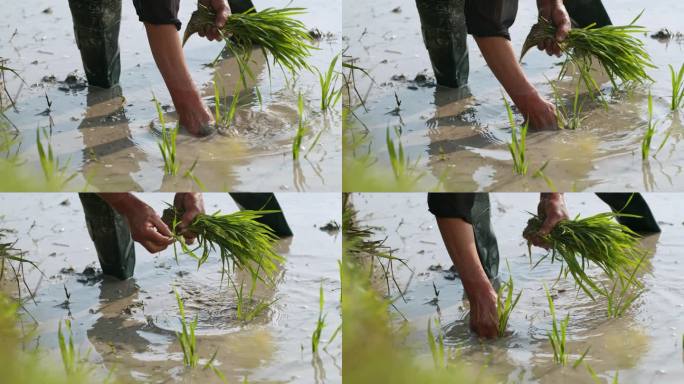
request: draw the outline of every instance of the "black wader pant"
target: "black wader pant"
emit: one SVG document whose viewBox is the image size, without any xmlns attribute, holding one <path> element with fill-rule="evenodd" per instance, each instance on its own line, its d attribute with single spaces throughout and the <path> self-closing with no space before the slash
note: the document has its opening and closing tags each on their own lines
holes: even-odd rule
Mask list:
<svg viewBox="0 0 684 384">
<path fill-rule="evenodd" d="M 479 37 L 502 37 L 510 40 L 509 28 L 515 20 L 519 0 L 416 0 L 424 43 L 429 55 L 435 77 L 438 84 L 446 87 L 457 88 L 466 86 L 468 82 L 469 64 L 467 43 L 467 34 Z M 582 27 L 595 23 L 597 27 L 612 24 L 600 0 L 565 0 L 565 6 L 575 26 Z"/>
<path fill-rule="evenodd" d="M 108 88 L 118 84 L 121 70 L 119 45 L 118 41 L 121 17 L 122 0 L 107 0 L 103 1 L 83 0 L 68 0 L 73 20 L 75 39 L 80 52 L 84 69 L 89 85 Z M 178 31 L 181 27 L 181 21 L 177 18 L 180 0 L 132 0 L 140 21 L 152 24 L 174 24 Z M 253 7 L 251 0 L 228 0 L 232 13 L 242 13 Z"/>
<path fill-rule="evenodd" d="M 428 193 L 428 210 L 438 218 L 460 218 L 472 225 L 478 254 L 482 266 L 488 278 L 493 279 L 498 275 L 499 255 L 497 243 L 491 222 L 491 210 L 489 197 L 488 193 Z M 619 212 L 640 216 L 639 218 L 629 217 L 618 217 L 616 221 L 642 235 L 655 233 L 659 233 L 660 229 L 646 202 L 639 193 L 597 193 L 596 195 L 610 207 L 613 212 Z"/>
<path fill-rule="evenodd" d="M 82 203 L 88 230 L 95 247 L 103 274 L 113 276 L 119 279 L 124 280 L 133 276 L 135 265 L 135 252 L 134 243 L 127 223 L 124 217 L 119 214 L 107 203 L 95 193 L 80 193 L 79 196 Z M 229 193 L 241 210 L 245 209 L 254 210 L 273 210 L 282 211 L 274 193 Z M 282 238 L 293 236 L 282 212 L 262 216 L 258 221 L 268 226 L 274 231 L 275 235 Z"/>
</svg>

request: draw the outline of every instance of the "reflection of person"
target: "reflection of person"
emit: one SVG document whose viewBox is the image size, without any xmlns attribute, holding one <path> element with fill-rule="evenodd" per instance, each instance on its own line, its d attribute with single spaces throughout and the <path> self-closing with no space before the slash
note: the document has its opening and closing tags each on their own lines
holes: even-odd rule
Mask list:
<svg viewBox="0 0 684 384">
<path fill-rule="evenodd" d="M 499 255 L 497 241 L 491 225 L 489 196 L 484 193 L 429 193 L 428 198 L 429 211 L 436 216 L 438 226 L 448 252 L 462 283 L 470 304 L 470 328 L 481 337 L 494 338 L 497 334 L 497 293 L 490 281 L 498 276 Z M 620 223 L 641 234 L 656 233 L 661 231 L 641 194 L 619 193 L 599 193 L 596 195 L 615 211 L 638 216 L 616 218 Z M 527 238 L 533 245 L 548 248 L 541 238 L 549 233 L 559 221 L 569 218 L 562 193 L 541 193 L 537 213 L 545 220 L 538 233 L 530 234 Z"/>
<path fill-rule="evenodd" d="M 123 280 L 129 278 L 133 275 L 135 264 L 135 255 L 134 242 L 139 242 L 150 254 L 163 251 L 174 242 L 172 230 L 151 207 L 131 193 L 82 193 L 78 195 L 81 199 L 89 233 L 94 243 L 103 273 Z M 279 237 L 290 237 L 292 233 L 273 193 L 230 193 L 231 196 L 241 209 L 277 211 L 274 213 L 265 215 L 256 220 L 266 225 Z M 177 228 L 188 244 L 193 244 L 196 235 L 187 229 L 197 215 L 204 212 L 204 205 L 202 195 L 198 193 L 176 193 L 173 206 L 184 213 Z"/>
<path fill-rule="evenodd" d="M 160 72 L 164 80 L 178 114 L 180 125 L 194 135 L 202 136 L 211 133 L 214 122 L 212 115 L 205 105 L 193 80 L 183 54 L 180 38 L 178 32 L 182 23 L 178 20 L 179 0 L 148 1 L 133 0 L 139 19 L 144 23 L 151 51 Z M 80 51 L 84 69 L 90 85 L 108 88 L 118 84 L 120 72 L 120 58 L 118 40 L 121 12 L 121 0 L 94 3 L 86 0 L 69 0 L 74 25 L 75 37 Z M 225 23 L 230 13 L 231 8 L 225 0 L 200 0 L 199 2 L 214 9 L 217 14 L 214 27 L 202 30 L 199 34 L 211 40 L 220 39 L 218 31 Z"/>
<path fill-rule="evenodd" d="M 534 128 L 557 128 L 556 113 L 554 105 L 539 94 L 535 88 L 526 77 L 512 47 L 508 30 L 515 20 L 518 6 L 518 0 L 477 1 L 473 0 L 416 0 L 421 23 L 424 42 L 429 54 L 436 80 L 439 85 L 455 88 L 467 86 L 469 68 L 466 35 L 472 34 L 487 64 L 520 111 Z M 554 41 L 548 40 L 538 46 L 539 50 L 544 50 L 550 55 L 560 56 L 560 49 L 557 43 L 565 39 L 571 27 L 570 18 L 562 0 L 538 0 L 539 15 L 551 21 L 558 29 Z M 590 0 L 571 8 L 573 21 L 605 23 L 610 23 L 599 0 Z M 589 13 L 575 18 L 575 9 L 578 14 Z"/>
</svg>

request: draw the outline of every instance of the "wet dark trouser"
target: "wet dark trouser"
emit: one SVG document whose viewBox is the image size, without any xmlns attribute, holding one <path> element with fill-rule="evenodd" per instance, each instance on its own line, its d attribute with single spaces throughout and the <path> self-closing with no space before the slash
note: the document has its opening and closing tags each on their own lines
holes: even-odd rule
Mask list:
<svg viewBox="0 0 684 384">
<path fill-rule="evenodd" d="M 95 193 L 80 193 L 79 196 L 82 203 L 88 230 L 95 247 L 103 273 L 124 280 L 133 276 L 135 265 L 135 252 L 134 245 L 128 225 L 124 217 L 119 214 Z M 273 193 L 229 193 L 241 210 L 245 209 L 254 210 L 281 210 L 279 203 Z M 277 236 L 282 238 L 292 236 L 292 232 L 288 225 L 283 213 L 279 212 L 265 215 L 257 220 L 271 228 Z"/>
<path fill-rule="evenodd" d="M 499 253 L 496 238 L 490 220 L 491 211 L 488 193 L 428 193 L 428 204 L 430 212 L 439 218 L 461 218 L 472 225 L 479 258 L 482 266 L 490 280 L 498 275 Z M 641 217 L 617 217 L 619 223 L 642 235 L 658 233 L 660 229 L 646 202 L 639 193 L 597 193 L 596 195 L 610 207 L 612 211 L 635 215 Z"/>
<path fill-rule="evenodd" d="M 466 86 L 468 82 L 469 68 L 469 61 L 467 43 L 467 30 L 464 9 L 466 0 L 416 0 L 416 4 L 420 18 L 423 40 L 429 55 L 436 81 L 440 85 L 455 88 Z"/>
<path fill-rule="evenodd" d="M 447 87 L 458 88 L 466 86 L 468 82 L 469 64 L 467 42 L 467 23 L 465 9 L 466 0 L 416 0 L 424 43 L 429 55 L 435 77 L 438 84 Z M 566 0 L 565 5 L 575 27 L 585 27 L 593 23 L 598 27 L 612 24 L 600 0 Z"/>
<path fill-rule="evenodd" d="M 118 0 L 95 1 L 91 0 L 68 0 L 73 20 L 75 39 L 80 52 L 85 74 L 90 85 L 106 88 L 119 84 L 121 66 L 120 61 L 120 53 L 118 41 L 120 26 L 122 1 Z M 251 0 L 228 0 L 232 13 L 242 13 L 253 7 Z M 160 7 L 166 6 L 162 0 L 153 0 L 159 2 Z M 179 28 L 180 22 L 171 22 Z"/>
</svg>

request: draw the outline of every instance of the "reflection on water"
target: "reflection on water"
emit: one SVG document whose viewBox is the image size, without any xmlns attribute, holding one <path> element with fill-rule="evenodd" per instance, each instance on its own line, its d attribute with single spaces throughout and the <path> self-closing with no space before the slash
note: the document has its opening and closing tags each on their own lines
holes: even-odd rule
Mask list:
<svg viewBox="0 0 684 384">
<path fill-rule="evenodd" d="M 679 294 L 684 287 L 684 270 L 679 257 L 684 246 L 681 236 L 681 211 L 672 208 L 683 196 L 676 194 L 646 194 L 645 198 L 663 231 L 660 235 L 652 235 L 642 239 L 642 247 L 649 251 L 641 278 L 646 290 L 622 318 L 610 319 L 606 316 L 606 299 L 601 297 L 593 301 L 577 290 L 571 278 L 557 280 L 559 265 L 543 262 L 532 270 L 527 252 L 527 245 L 521 235 L 528 218 L 526 211 L 534 211 L 539 198 L 537 194 L 492 194 L 492 221 L 498 240 L 502 263 L 509 263 L 516 290 L 523 289 L 523 294 L 509 321 L 510 336 L 493 341 L 479 341 L 468 328 L 468 304 L 459 280 L 446 271 L 451 265 L 433 216 L 428 212 L 425 194 L 358 194 L 353 197 L 360 218 L 366 224 L 382 227 L 378 237 L 388 236 L 386 245 L 398 249 L 393 255 L 407 260 L 412 270 L 398 266 L 395 271 L 400 287 L 410 281 L 405 301 L 398 299 L 394 305 L 408 318 L 411 331 L 406 343 L 424 353 L 426 364 L 432 364 L 426 337 L 428 319 L 439 318 L 445 337 L 444 341 L 454 359 L 476 367 L 481 367 L 501 380 L 516 382 L 548 383 L 569 382 L 588 383 L 593 382 L 584 365 L 573 370 L 572 365 L 589 346 L 589 351 L 585 360 L 600 377 L 611 379 L 618 370 L 621 382 L 653 382 L 676 383 L 684 372 L 681 356 L 681 338 L 684 331 L 684 305 Z M 549 287 L 554 298 L 558 319 L 570 313 L 568 336 L 569 366 L 563 369 L 553 363 L 553 353 L 547 337 L 551 324 L 543 283 Z M 610 209 L 592 194 L 566 194 L 570 214 L 587 216 Z M 592 268 L 590 274 L 608 286 L 608 282 L 597 268 Z M 533 263 L 543 255 L 542 250 L 534 249 L 532 256 Z M 500 279 L 508 279 L 506 268 L 500 268 Z M 440 293 L 435 307 L 433 282 Z"/>
<path fill-rule="evenodd" d="M 558 190 L 586 190 L 609 191 L 637 190 L 650 191 L 678 191 L 684 187 L 679 176 L 684 159 L 677 147 L 684 131 L 679 114 L 670 112 L 670 75 L 667 63 L 679 67 L 684 47 L 679 43 L 663 44 L 647 36 L 643 37 L 647 49 L 658 68 L 648 72 L 657 82 L 647 86 L 638 86 L 610 96 L 607 109 L 597 102 L 584 101 L 582 116 L 586 117 L 577 131 L 529 132 L 527 144 L 530 175 L 522 177 L 513 174 L 511 156 L 507 146 L 511 133 L 502 98 L 502 88 L 488 69 L 473 40 L 469 37 L 471 70 L 468 90 L 455 90 L 436 86 L 430 81 L 413 81 L 414 77 L 432 74 L 429 59 L 423 43 L 416 7 L 413 1 L 380 1 L 366 7 L 353 0 L 345 3 L 343 29 L 349 46 L 348 55 L 358 59 L 354 64 L 368 71 L 374 82 L 359 72 L 355 78 L 359 90 L 369 90 L 365 109 L 360 107 L 354 112 L 370 132 L 370 139 L 357 153 L 365 154 L 369 150 L 377 161 L 371 169 L 384 174 L 391 170 L 385 139 L 386 127 L 401 126 L 403 147 L 411 159 L 420 159 L 416 168 L 427 173 L 424 183 L 413 187 L 424 191 L 425 185 L 449 191 L 535 191 L 552 189 L 545 180 L 531 175 L 548 160 L 544 173 Z M 557 78 L 559 60 L 535 51 L 524 57 L 523 70 L 546 99 L 553 100 L 553 92 L 547 80 Z M 673 11 L 684 12 L 684 5 L 674 0 L 648 4 L 639 23 L 654 32 L 665 26 L 671 30 L 684 30 L 681 18 L 671 16 Z M 654 99 L 654 117 L 659 123 L 652 147 L 651 155 L 669 133 L 670 137 L 658 156 L 645 162 L 641 161 L 641 143 L 647 122 L 647 96 L 650 91 Z M 518 51 L 537 16 L 536 9 L 532 3 L 521 6 L 511 32 L 513 47 Z M 628 24 L 644 5 L 637 2 L 603 1 L 615 23 Z M 570 77 L 558 84 L 563 100 L 572 104 L 575 82 Z M 376 190 L 374 185 L 353 184 L 363 178 L 351 179 L 347 190 Z M 607 75 L 594 71 L 597 82 L 609 85 Z M 401 102 L 401 111 L 389 114 L 397 105 L 395 95 Z M 389 12 L 399 5 L 402 12 Z M 352 159 L 359 155 L 347 153 Z"/>
</svg>

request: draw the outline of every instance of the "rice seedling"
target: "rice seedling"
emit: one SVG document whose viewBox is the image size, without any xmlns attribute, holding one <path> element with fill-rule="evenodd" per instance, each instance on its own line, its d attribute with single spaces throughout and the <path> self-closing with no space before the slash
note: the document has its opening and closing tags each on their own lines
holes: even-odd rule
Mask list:
<svg viewBox="0 0 684 384">
<path fill-rule="evenodd" d="M 564 75 L 568 62 L 574 63 L 580 71 L 580 75 L 592 95 L 594 91 L 600 92 L 600 88 L 589 72 L 594 59 L 602 66 L 609 78 L 614 88 L 618 88 L 617 80 L 642 84 L 653 79 L 645 72 L 649 68 L 656 68 L 645 48 L 645 44 L 639 37 L 647 32 L 646 28 L 635 24 L 641 16 L 642 12 L 627 25 L 619 26 L 611 25 L 595 28 L 594 24 L 581 28 L 574 28 L 570 30 L 566 39 L 558 43 L 562 52 L 566 55 L 567 59 L 561 71 L 560 76 Z M 529 33 L 522 48 L 521 59 L 530 48 L 548 39 L 555 40 L 556 28 L 550 21 L 540 17 Z"/>
<path fill-rule="evenodd" d="M 38 128 L 36 135 L 36 144 L 41 166 L 45 179 L 50 187 L 59 190 L 63 189 L 71 180 L 75 178 L 77 174 L 75 172 L 68 175 L 68 168 L 70 159 L 67 159 L 66 163 L 62 164 L 54 154 L 51 142 L 50 141 L 50 137 L 45 129 Z M 43 136 L 46 141 L 44 145 L 42 141 Z"/>
<path fill-rule="evenodd" d="M 191 179 L 200 189 L 200 190 L 205 191 L 206 189 L 204 185 L 201 181 L 194 173 L 194 169 L 196 168 L 198 161 L 198 159 L 195 159 L 195 160 L 190 168 L 186 170 L 183 176 L 183 177 Z"/>
<path fill-rule="evenodd" d="M 316 68 L 319 77 L 319 81 L 321 88 L 321 110 L 325 111 L 332 107 L 334 107 L 339 100 L 342 94 L 342 89 L 335 89 L 340 74 L 336 72 L 336 64 L 340 55 L 336 55 L 331 62 L 325 74 L 322 73 Z"/>
<path fill-rule="evenodd" d="M 672 92 L 671 109 L 673 111 L 677 110 L 683 106 L 684 102 L 684 62 L 677 73 L 672 65 L 668 65 L 671 73 Z"/>
<path fill-rule="evenodd" d="M 397 142 L 396 147 L 394 141 L 391 136 L 389 126 L 386 130 L 386 144 L 389 158 L 395 179 L 400 185 L 415 185 L 419 180 L 425 176 L 425 173 L 417 170 L 417 167 L 420 157 L 413 162 L 410 159 L 405 153 L 401 139 L 401 130 L 397 127 L 394 128 L 395 135 L 397 136 Z"/>
<path fill-rule="evenodd" d="M 229 109 L 228 114 L 224 116 L 224 120 L 222 122 L 222 126 L 226 129 L 230 128 L 234 120 L 240 98 L 240 94 L 241 90 L 240 85 L 236 84 L 234 91 Z"/>
<path fill-rule="evenodd" d="M 215 117 L 214 115 L 215 124 L 217 125 L 222 121 L 220 107 L 220 94 L 218 82 L 218 77 L 216 74 L 214 77 L 213 87 L 214 95 L 214 111 Z"/>
<path fill-rule="evenodd" d="M 239 289 L 231 278 L 230 282 L 233 287 L 236 297 L 236 318 L 241 321 L 245 322 L 249 322 L 270 307 L 276 300 L 270 302 L 262 300 L 257 301 L 253 300 L 253 293 L 256 282 L 256 278 L 252 278 L 252 289 L 250 290 L 249 297 L 245 298 L 243 290 L 244 286 L 244 282 L 241 283 Z"/>
<path fill-rule="evenodd" d="M 549 163 L 549 160 L 548 160 L 544 162 L 544 163 L 538 170 L 533 173 L 533 178 L 536 178 L 541 177 L 545 182 L 551 191 L 552 192 L 556 192 L 557 190 L 554 183 L 553 182 L 544 172 Z"/>
<path fill-rule="evenodd" d="M 567 329 L 570 317 L 569 312 L 563 320 L 558 321 L 556 317 L 555 306 L 552 298 L 545 284 L 544 286 L 552 320 L 552 329 L 547 334 L 550 343 L 553 350 L 554 355 L 553 359 L 555 363 L 565 366 L 567 363 L 568 357 L 566 345 L 567 337 Z"/>
<path fill-rule="evenodd" d="M 540 259 L 535 266 L 550 256 L 552 262 L 557 261 L 561 262 L 561 270 L 559 276 L 570 273 L 577 284 L 590 298 L 595 299 L 591 291 L 597 292 L 604 295 L 605 291 L 585 272 L 590 264 L 598 265 L 611 280 L 625 281 L 629 279 L 628 271 L 633 271 L 639 264 L 644 251 L 639 246 L 639 235 L 627 227 L 618 223 L 614 219 L 619 216 L 632 217 L 636 216 L 619 213 L 607 212 L 584 218 L 578 218 L 560 221 L 547 236 L 543 237 L 550 247 L 551 251 Z M 543 222 L 543 218 L 533 214 L 524 231 L 525 237 L 529 234 L 536 235 Z"/>
<path fill-rule="evenodd" d="M 508 280 L 502 284 L 498 291 L 497 304 L 498 326 L 498 336 L 503 338 L 506 334 L 507 325 L 512 312 L 522 295 L 522 290 L 520 290 L 514 299 L 514 284 L 510 270 L 510 267 L 507 260 L 509 275 Z"/>
<path fill-rule="evenodd" d="M 315 355 L 318 351 L 322 331 L 325 326 L 325 320 L 327 315 L 323 314 L 324 304 L 324 294 L 322 282 L 321 283 L 319 293 L 319 315 L 316 324 L 316 326 L 312 334 L 312 340 L 311 344 L 312 348 L 312 353 Z"/>
<path fill-rule="evenodd" d="M 641 152 L 642 154 L 642 160 L 646 160 L 649 156 L 650 148 L 653 136 L 655 135 L 657 123 L 653 121 L 653 107 L 652 96 L 649 91 L 648 102 L 648 122 L 644 136 L 642 140 Z"/>
<path fill-rule="evenodd" d="M 62 321 L 59 322 L 58 331 L 58 342 L 63 365 L 67 376 L 83 376 L 88 374 L 93 368 L 93 367 L 86 363 L 88 358 L 89 353 L 82 357 L 80 353 L 74 346 L 72 329 L 70 320 L 66 319 L 64 323 L 67 331 L 68 339 L 64 334 L 62 330 Z"/>
<path fill-rule="evenodd" d="M 168 175 L 175 176 L 178 172 L 180 167 L 180 163 L 176 155 L 176 140 L 179 129 L 179 124 L 176 124 L 175 128 L 170 130 L 166 128 L 164 116 L 159 102 L 153 94 L 153 100 L 161 126 L 161 140 L 157 142 L 164 164 L 164 172 Z"/>
<path fill-rule="evenodd" d="M 174 292 L 176 297 L 180 315 L 179 319 L 181 326 L 181 332 L 176 332 L 176 336 L 181 346 L 181 349 L 183 353 L 183 359 L 184 365 L 191 368 L 195 368 L 199 361 L 199 357 L 197 349 L 197 341 L 195 336 L 195 332 L 198 321 L 198 315 L 196 314 L 192 322 L 188 323 L 185 316 L 183 301 L 178 293 L 174 288 Z"/>
<path fill-rule="evenodd" d="M 508 144 L 509 150 L 513 159 L 513 170 L 515 174 L 524 175 L 527 173 L 528 165 L 525 153 L 526 149 L 526 138 L 528 127 L 528 121 L 520 128 L 520 134 L 518 137 L 517 127 L 512 110 L 506 98 L 504 96 L 504 103 L 506 108 L 511 130 L 511 135 L 512 141 Z"/>
<path fill-rule="evenodd" d="M 285 259 L 274 251 L 274 243 L 277 238 L 270 227 L 257 221 L 261 216 L 277 212 L 265 210 L 261 211 L 245 210 L 223 215 L 220 211 L 210 214 L 198 214 L 187 229 L 197 235 L 198 246 L 191 249 L 185 242 L 178 230 L 178 225 L 183 212 L 178 209 L 170 206 L 163 212 L 163 220 L 170 225 L 175 238 L 180 245 L 182 252 L 196 259 L 198 263 L 198 268 L 207 261 L 211 252 L 218 251 L 222 264 L 222 273 L 230 272 L 231 267 L 248 271 L 254 279 L 259 279 L 266 281 L 261 274 L 262 271 L 269 280 L 273 279 L 280 263 Z M 177 250 L 174 243 L 174 250 L 177 259 Z"/>
<path fill-rule="evenodd" d="M 274 63 L 294 74 L 303 69 L 310 70 L 306 60 L 310 55 L 310 50 L 315 48 L 311 45 L 311 38 L 305 25 L 294 17 L 305 13 L 305 8 L 267 8 L 257 12 L 252 10 L 242 13 L 230 15 L 225 25 L 219 32 L 223 38 L 227 50 L 234 55 L 239 65 L 243 81 L 245 85 L 245 74 L 254 79 L 254 75 L 247 65 L 250 59 L 253 48 L 259 48 L 265 56 L 270 53 Z M 198 8 L 191 16 L 184 33 L 183 44 L 187 41 L 190 36 L 208 26 L 214 26 L 216 14 L 213 9 L 202 4 L 198 4 Z"/>
<path fill-rule="evenodd" d="M 582 122 L 586 119 L 586 116 L 582 116 L 582 110 L 585 102 L 580 101 L 580 82 L 577 81 L 575 88 L 572 106 L 572 110 L 570 111 L 561 97 L 558 87 L 553 82 L 549 82 L 553 90 L 556 107 L 558 124 L 560 129 L 568 129 L 575 130 L 581 127 Z"/>
<path fill-rule="evenodd" d="M 636 274 L 643 262 L 646 256 L 645 252 L 640 259 L 638 264 L 631 273 L 626 280 L 622 281 L 614 282 L 610 292 L 604 286 L 604 291 L 606 292 L 607 304 L 606 312 L 608 316 L 613 318 L 622 317 L 626 311 L 630 308 L 634 301 L 640 297 L 644 292 L 644 287 L 636 281 Z M 618 284 L 621 288 L 618 290 Z"/>
<path fill-rule="evenodd" d="M 431 326 L 431 320 L 433 319 L 428 319 L 427 326 L 427 338 L 430 349 L 432 355 L 435 368 L 440 369 L 445 369 L 447 364 L 445 357 L 444 335 L 443 335 L 439 318 L 435 318 L 434 321 L 436 327 L 438 331 L 437 337 L 433 334 Z"/>
<path fill-rule="evenodd" d="M 298 96 L 298 126 L 293 140 L 292 151 L 293 160 L 298 160 L 301 148 L 301 144 L 304 136 L 308 131 L 304 123 L 304 100 L 301 91 Z"/>
</svg>

